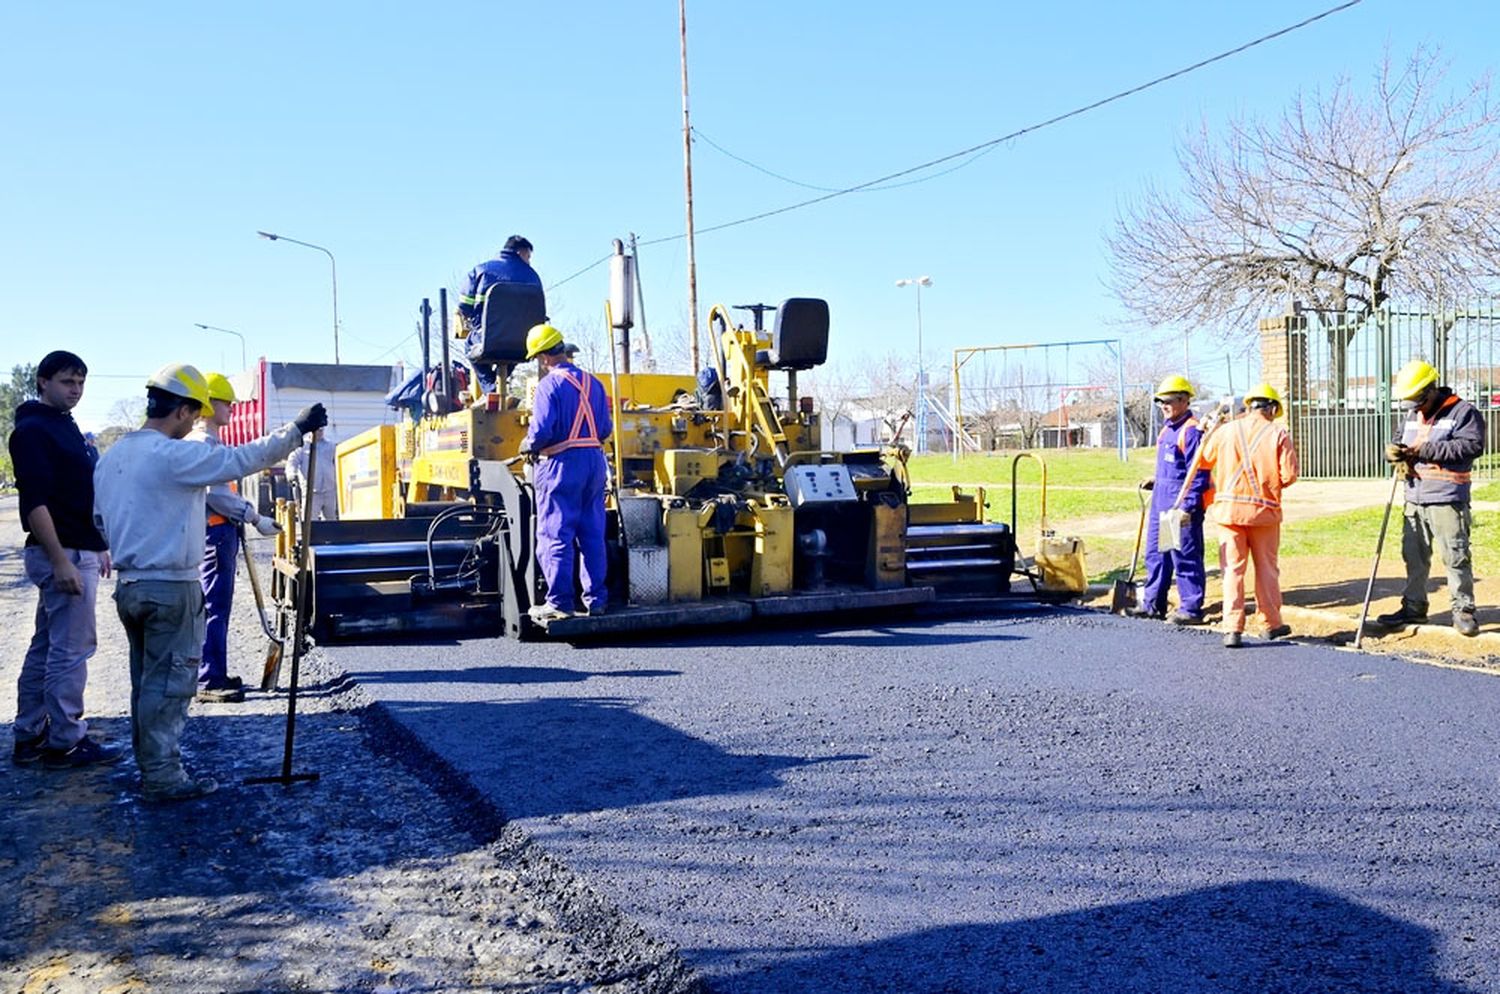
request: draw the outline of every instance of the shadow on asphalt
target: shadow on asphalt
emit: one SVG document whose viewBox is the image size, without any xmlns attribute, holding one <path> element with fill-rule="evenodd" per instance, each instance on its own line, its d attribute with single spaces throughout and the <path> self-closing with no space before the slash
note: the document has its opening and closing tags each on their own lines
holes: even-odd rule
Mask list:
<svg viewBox="0 0 1500 994">
<path fill-rule="evenodd" d="M 999 924 L 959 924 L 793 958 L 778 950 L 688 951 L 688 958 L 708 967 L 715 990 L 727 994 L 776 994 L 811 991 L 829 994 L 952 992 L 1088 994 L 1119 992 L 1172 992 L 1176 994 L 1262 994 L 1269 991 L 1314 994 L 1332 991 L 1392 994 L 1478 994 L 1435 974 L 1434 950 L 1439 938 L 1431 931 L 1346 900 L 1336 894 L 1289 880 L 1265 880 L 1231 884 L 1165 897 Z M 704 960 L 756 960 L 774 956 L 770 965 L 736 971 Z"/>
<path fill-rule="evenodd" d="M 757 620 L 740 627 L 654 632 L 576 641 L 574 647 L 580 649 L 628 646 L 644 648 L 725 647 L 771 647 L 816 645 L 867 648 L 916 648 L 1019 640 L 1024 637 L 990 630 L 967 633 L 955 630 L 956 623 L 1000 620 L 953 617 L 941 619 L 911 619 L 892 624 L 889 617 L 869 620 L 868 627 L 857 627 L 852 623 L 833 626 L 806 618 L 795 622 Z"/>
<path fill-rule="evenodd" d="M 350 676 L 361 684 L 407 684 L 473 683 L 522 685 L 526 684 L 582 682 L 592 678 L 649 678 L 682 676 L 682 671 L 659 669 L 622 670 L 602 672 L 581 671 L 562 667 L 528 666 L 483 666 L 467 668 L 410 670 L 351 671 Z"/>
<path fill-rule="evenodd" d="M 637 712 L 630 701 L 614 698 L 567 698 L 504 703 L 433 704 L 428 702 L 385 702 L 393 717 L 455 764 L 510 820 L 614 809 L 691 797 L 742 793 L 778 788 L 784 771 L 826 762 L 864 760 L 864 755 L 847 754 L 812 757 L 733 753 Z"/>
</svg>

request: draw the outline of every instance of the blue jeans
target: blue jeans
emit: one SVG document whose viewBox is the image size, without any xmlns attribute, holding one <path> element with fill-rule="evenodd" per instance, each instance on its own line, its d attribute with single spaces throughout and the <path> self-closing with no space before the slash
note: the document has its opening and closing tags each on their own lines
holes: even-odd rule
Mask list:
<svg viewBox="0 0 1500 994">
<path fill-rule="evenodd" d="M 17 740 L 34 739 L 47 730 L 47 748 L 69 750 L 85 737 L 87 724 L 82 717 L 88 660 L 96 649 L 95 603 L 99 576 L 99 554 L 89 551 L 65 550 L 80 574 L 84 591 L 79 595 L 63 593 L 53 585 L 53 567 L 47 552 L 39 546 L 26 546 L 22 555 L 27 577 L 39 590 L 33 636 L 24 658 L 18 682 L 18 705 L 13 734 Z"/>
</svg>

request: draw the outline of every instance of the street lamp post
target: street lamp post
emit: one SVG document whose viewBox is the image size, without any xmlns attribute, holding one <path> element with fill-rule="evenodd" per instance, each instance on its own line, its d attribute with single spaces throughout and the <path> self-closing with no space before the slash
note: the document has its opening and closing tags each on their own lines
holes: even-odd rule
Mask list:
<svg viewBox="0 0 1500 994">
<path fill-rule="evenodd" d="M 195 323 L 195 327 L 205 330 L 210 330 L 230 334 L 239 338 L 242 357 L 241 369 L 243 370 L 248 368 L 246 352 L 246 345 L 244 336 L 240 333 L 231 329 L 199 323 Z"/>
<path fill-rule="evenodd" d="M 929 276 L 924 275 L 916 278 L 896 280 L 896 287 L 916 286 L 918 377 L 915 404 L 915 451 L 920 454 L 928 451 L 927 433 L 928 429 L 927 415 L 928 407 L 926 392 L 927 381 L 923 351 L 922 315 L 921 308 L 921 292 L 923 288 L 932 286 L 933 282 Z"/>
<path fill-rule="evenodd" d="M 327 255 L 330 261 L 332 277 L 333 303 L 333 333 L 335 365 L 339 364 L 339 324 L 337 304 L 337 286 L 336 263 L 333 253 L 325 247 L 293 238 L 263 231 L 256 231 L 257 235 L 270 241 L 284 241 L 319 251 Z"/>
</svg>

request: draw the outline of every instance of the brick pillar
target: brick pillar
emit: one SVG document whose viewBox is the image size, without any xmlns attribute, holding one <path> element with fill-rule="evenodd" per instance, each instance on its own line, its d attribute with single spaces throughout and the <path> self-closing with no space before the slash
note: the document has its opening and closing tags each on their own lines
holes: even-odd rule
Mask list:
<svg viewBox="0 0 1500 994">
<path fill-rule="evenodd" d="M 1262 379 L 1281 393 L 1284 399 L 1284 415 L 1294 443 L 1300 442 L 1309 407 L 1307 320 L 1301 313 L 1301 308 L 1294 305 L 1293 312 L 1278 317 L 1261 319 L 1258 324 Z"/>
</svg>

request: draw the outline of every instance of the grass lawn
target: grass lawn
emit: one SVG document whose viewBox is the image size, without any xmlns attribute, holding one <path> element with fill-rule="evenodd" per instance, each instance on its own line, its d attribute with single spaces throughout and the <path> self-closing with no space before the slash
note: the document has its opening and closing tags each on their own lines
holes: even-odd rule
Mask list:
<svg viewBox="0 0 1500 994">
<path fill-rule="evenodd" d="M 1300 522 L 1282 532 L 1280 554 L 1284 559 L 1305 556 L 1348 556 L 1367 559 L 1373 555 L 1379 532 L 1383 508 L 1367 508 Z M 1480 511 L 1474 513 L 1471 537 L 1471 553 L 1476 574 L 1491 575 L 1500 570 L 1500 512 Z M 1383 555 L 1399 562 L 1403 508 L 1398 504 L 1393 508 Z M 1496 495 L 1500 497 L 1500 484 L 1494 484 Z M 1434 568 L 1440 571 L 1436 554 Z"/>
<path fill-rule="evenodd" d="M 1139 481 L 1153 475 L 1155 451 L 1154 447 L 1127 450 L 1127 461 L 1122 463 L 1114 450 L 1085 449 L 1047 450 L 1038 453 L 1047 465 L 1049 486 L 1111 486 L 1131 489 Z M 908 466 L 913 484 L 979 484 L 987 486 L 1009 486 L 1014 452 L 997 452 L 977 455 L 967 455 L 955 462 L 949 454 L 930 454 L 910 457 Z M 1023 486 L 1039 484 L 1041 471 L 1035 459 L 1023 459 L 1017 473 L 1018 482 Z"/>
</svg>

